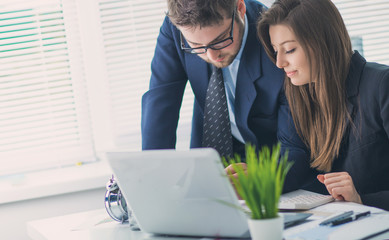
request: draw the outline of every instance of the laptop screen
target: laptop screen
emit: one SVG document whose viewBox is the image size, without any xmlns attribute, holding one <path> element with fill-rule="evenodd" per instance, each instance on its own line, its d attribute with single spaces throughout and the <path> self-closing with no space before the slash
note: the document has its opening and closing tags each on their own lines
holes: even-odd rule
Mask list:
<svg viewBox="0 0 389 240">
<path fill-rule="evenodd" d="M 194 236 L 231 237 L 249 237 L 246 214 L 230 205 L 239 206 L 239 201 L 226 175 L 218 153 L 214 149 L 207 148 L 181 151 L 173 150 L 151 150 L 139 152 L 108 152 L 106 155 L 119 186 L 124 195 L 128 205 L 133 211 L 140 227 L 145 232 L 161 234 Z"/>
</svg>

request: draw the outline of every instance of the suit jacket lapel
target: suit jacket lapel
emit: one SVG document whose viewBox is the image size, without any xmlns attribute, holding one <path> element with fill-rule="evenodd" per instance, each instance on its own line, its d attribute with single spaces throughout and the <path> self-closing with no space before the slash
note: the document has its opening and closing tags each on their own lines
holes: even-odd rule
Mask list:
<svg viewBox="0 0 389 240">
<path fill-rule="evenodd" d="M 235 112 L 236 122 L 243 137 L 245 141 L 253 142 L 251 143 L 255 144 L 257 142 L 256 137 L 253 133 L 248 127 L 247 123 L 250 110 L 257 95 L 254 83 L 260 78 L 262 74 L 261 67 L 261 48 L 256 35 L 255 23 L 250 22 L 251 17 L 248 15 L 249 30 L 244 50 L 242 54 L 237 78 L 235 98 Z"/>
<path fill-rule="evenodd" d="M 191 86 L 198 102 L 202 109 L 203 111 L 203 107 L 205 103 L 205 101 L 206 93 L 209 81 L 210 74 L 210 70 L 207 63 L 198 56 L 194 54 L 186 54 L 186 65 L 188 76 L 188 78 L 191 82 Z M 195 70 L 190 70 L 191 68 L 195 68 Z"/>
</svg>

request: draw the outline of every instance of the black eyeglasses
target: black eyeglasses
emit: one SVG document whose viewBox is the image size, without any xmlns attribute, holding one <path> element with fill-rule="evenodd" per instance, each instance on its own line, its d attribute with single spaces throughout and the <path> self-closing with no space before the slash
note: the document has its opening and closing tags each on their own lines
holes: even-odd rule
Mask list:
<svg viewBox="0 0 389 240">
<path fill-rule="evenodd" d="M 206 53 L 209 48 L 215 50 L 220 50 L 229 46 L 233 43 L 233 34 L 234 24 L 235 10 L 232 15 L 232 21 L 231 25 L 230 36 L 229 37 L 225 39 L 210 45 L 202 47 L 190 48 L 185 47 L 185 44 L 183 40 L 183 36 L 181 32 L 180 33 L 181 49 L 186 52 L 188 53 L 195 54 L 201 54 Z"/>
</svg>

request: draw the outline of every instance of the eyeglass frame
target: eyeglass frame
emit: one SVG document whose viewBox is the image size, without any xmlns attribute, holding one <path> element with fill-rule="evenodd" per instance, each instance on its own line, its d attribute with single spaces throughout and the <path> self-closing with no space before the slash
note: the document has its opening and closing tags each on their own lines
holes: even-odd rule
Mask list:
<svg viewBox="0 0 389 240">
<path fill-rule="evenodd" d="M 182 50 L 188 53 L 195 54 L 202 54 L 206 53 L 208 49 L 216 50 L 220 50 L 225 48 L 229 46 L 234 42 L 233 39 L 233 35 L 235 16 L 235 11 L 234 9 L 232 16 L 232 21 L 231 25 L 230 36 L 227 38 L 212 44 L 203 47 L 189 48 L 185 47 L 185 44 L 183 40 L 183 35 L 181 31 L 180 30 L 180 34 L 181 50 Z M 228 44 L 220 48 L 215 48 L 214 46 L 224 42 L 231 40 L 229 41 L 232 41 Z M 199 49 L 203 49 L 203 52 L 193 52 L 196 50 L 201 50 Z"/>
</svg>

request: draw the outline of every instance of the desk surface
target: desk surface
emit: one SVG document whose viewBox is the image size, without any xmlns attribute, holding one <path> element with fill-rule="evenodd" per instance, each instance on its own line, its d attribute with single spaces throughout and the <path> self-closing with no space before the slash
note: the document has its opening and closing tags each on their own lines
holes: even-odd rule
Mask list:
<svg viewBox="0 0 389 240">
<path fill-rule="evenodd" d="M 30 238 L 34 240 L 70 239 L 75 240 L 92 240 L 113 239 L 117 240 L 126 239 L 148 239 L 152 240 L 183 239 L 180 238 L 157 236 L 138 231 L 132 231 L 127 224 L 121 224 L 110 219 L 104 208 L 92 211 L 84 212 L 62 216 L 34 221 L 27 223 L 27 230 Z M 352 210 L 356 212 L 361 212 L 369 210 L 373 213 L 371 218 L 378 218 L 388 223 L 389 229 L 389 213 L 381 210 L 353 203 L 339 202 L 333 202 L 307 211 L 313 214 L 306 223 L 293 227 L 284 229 L 284 239 L 296 239 L 296 235 L 301 239 L 310 239 L 314 233 L 316 239 L 319 234 L 329 234 L 328 229 L 320 233 L 315 229 L 322 220 L 340 212 Z M 389 239 L 389 231 L 383 234 L 370 239 Z M 318 239 L 328 239 L 326 236 Z M 307 231 L 310 229 L 314 229 L 314 231 Z M 192 238 L 184 238 L 188 240 Z"/>
</svg>

